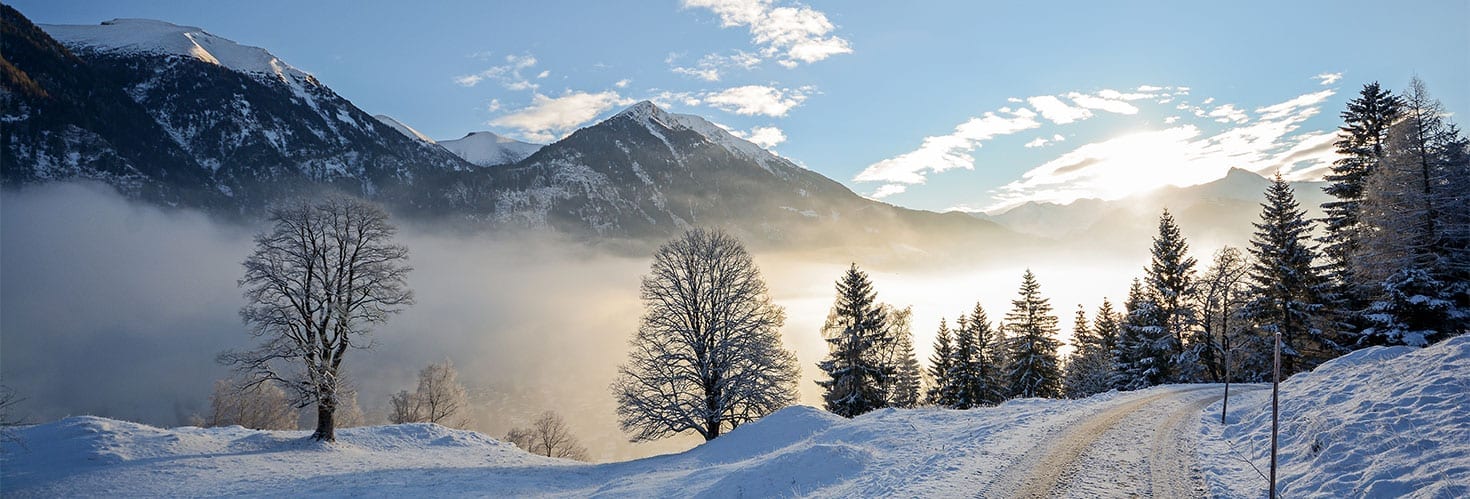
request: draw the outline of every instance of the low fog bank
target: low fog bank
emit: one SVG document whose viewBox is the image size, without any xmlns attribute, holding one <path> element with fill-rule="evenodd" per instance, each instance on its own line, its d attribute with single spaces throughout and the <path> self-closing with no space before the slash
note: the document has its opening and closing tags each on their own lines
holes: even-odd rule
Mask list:
<svg viewBox="0 0 1470 499">
<path fill-rule="evenodd" d="M 256 343 L 239 320 L 241 262 L 252 249 L 251 237 L 264 226 L 214 221 L 199 213 L 130 203 L 106 187 L 86 184 L 51 184 L 0 194 L 0 378 L 26 398 L 19 411 L 35 422 L 84 413 L 166 426 L 185 424 L 191 415 L 207 413 L 212 382 L 230 374 L 213 360 L 220 351 L 251 347 Z M 376 329 L 374 349 L 350 353 L 345 363 L 370 422 L 383 422 L 389 394 L 414 387 L 417 371 L 429 363 L 452 359 L 475 404 L 471 427 L 497 437 L 548 409 L 560 411 L 596 460 L 616 460 L 687 449 L 699 441 L 693 437 L 630 445 L 617 427 L 609 387 L 642 311 L 637 289 L 651 257 L 528 233 L 469 234 L 421 223 L 399 221 L 399 242 L 410 249 L 410 283 L 418 303 Z M 821 405 L 815 365 L 827 352 L 818 332 L 833 299 L 833 283 L 851 261 L 871 272 L 880 300 L 900 307 L 913 305 L 916 347 L 926 360 L 940 316 L 952 319 L 980 300 L 996 322 L 1007 312 L 1026 266 L 1035 270 L 1066 331 L 1078 302 L 1093 310 L 1105 295 L 1121 306 L 1122 294 L 1147 258 L 1145 239 L 1136 255 L 1123 259 L 1089 258 L 1086 252 L 992 258 L 981 262 L 895 257 L 895 252 L 856 249 L 809 251 L 756 249 L 754 254 L 776 302 L 787 309 L 785 343 L 797 353 L 804 375 L 801 386 L 803 404 Z"/>
</svg>

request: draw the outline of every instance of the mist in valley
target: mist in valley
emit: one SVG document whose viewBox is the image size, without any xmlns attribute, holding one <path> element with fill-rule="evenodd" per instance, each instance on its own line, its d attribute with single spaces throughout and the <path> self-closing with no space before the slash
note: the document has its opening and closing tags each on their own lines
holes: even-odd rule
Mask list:
<svg viewBox="0 0 1470 499">
<path fill-rule="evenodd" d="M 221 351 L 255 346 L 237 314 L 244 302 L 236 282 L 259 225 L 217 221 L 197 212 L 131 202 L 101 185 L 60 183 L 3 192 L 0 204 L 0 377 L 26 398 L 18 411 L 36 423 L 86 413 L 165 426 L 181 425 L 208 411 L 212 382 L 232 374 L 213 359 Z M 414 387 L 418 370 L 433 362 L 452 360 L 474 404 L 470 428 L 498 437 L 549 409 L 560 412 L 596 461 L 620 460 L 687 449 L 700 441 L 695 435 L 632 445 L 617 426 L 609 388 L 642 312 L 637 290 L 651 258 L 537 233 L 512 232 L 470 233 L 397 218 L 399 243 L 409 247 L 415 304 L 373 331 L 374 348 L 350 353 L 344 363 L 369 423 L 384 424 L 390 394 Z M 965 251 L 895 253 L 872 248 L 798 249 L 750 245 L 775 302 L 786 309 L 783 343 L 796 352 L 802 371 L 801 404 L 821 405 L 817 363 L 828 351 L 819 333 L 833 300 L 833 283 L 852 261 L 871 274 L 879 300 L 901 308 L 912 305 L 915 347 L 926 365 L 938 322 L 968 312 L 978 300 L 997 323 L 1009 308 L 1025 268 L 1033 269 L 1061 322 L 1065 341 L 1078 303 L 1092 313 L 1106 295 L 1120 308 L 1129 282 L 1147 261 L 1148 238 L 1132 242 L 1136 249 L 1057 244 L 1047 251 L 1006 252 L 1007 240 L 988 241 L 975 258 L 936 257 Z M 1193 248 L 1203 267 L 1213 248 Z"/>
</svg>

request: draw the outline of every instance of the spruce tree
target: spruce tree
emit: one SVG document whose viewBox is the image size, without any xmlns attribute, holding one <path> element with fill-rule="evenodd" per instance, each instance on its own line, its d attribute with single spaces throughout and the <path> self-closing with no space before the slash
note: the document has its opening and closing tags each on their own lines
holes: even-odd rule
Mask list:
<svg viewBox="0 0 1470 499">
<path fill-rule="evenodd" d="M 1249 294 L 1254 297 L 1246 306 L 1245 312 L 1258 334 L 1269 343 L 1278 331 L 1282 340 L 1282 370 L 1287 375 L 1308 369 L 1337 354 L 1335 346 L 1325 338 L 1318 324 L 1318 314 L 1322 308 L 1319 298 L 1321 281 L 1313 266 L 1315 255 L 1308 245 L 1311 228 L 1296 200 L 1293 191 L 1278 172 L 1266 193 L 1266 200 L 1249 248 L 1252 259 L 1250 273 Z"/>
<path fill-rule="evenodd" d="M 885 318 L 876 300 L 876 294 L 867 275 L 853 264 L 836 285 L 837 295 L 825 334 L 829 347 L 828 358 L 817 365 L 829 379 L 816 381 L 824 390 L 824 406 L 835 414 L 850 418 L 885 406 L 886 399 L 883 387 L 892 373 L 891 367 L 882 363 L 881 354 L 886 345 Z"/>
<path fill-rule="evenodd" d="M 1163 339 L 1171 353 L 1166 378 L 1176 381 L 1194 381 L 1198 371 L 1198 359 L 1193 355 L 1186 354 L 1186 342 L 1197 322 L 1198 314 L 1192 300 L 1196 260 L 1188 255 L 1188 245 L 1170 212 L 1164 210 L 1158 223 L 1158 233 L 1153 240 L 1151 264 L 1147 267 L 1145 279 L 1150 297 L 1157 308 L 1159 323 L 1166 333 Z"/>
<path fill-rule="evenodd" d="M 1065 395 L 1072 398 L 1081 398 L 1110 389 L 1111 364 L 1109 347 L 1105 344 L 1103 339 L 1090 325 L 1084 308 L 1079 304 L 1073 327 L 1073 344 L 1075 349 L 1066 366 L 1063 383 Z"/>
<path fill-rule="evenodd" d="M 930 366 L 928 370 L 932 383 L 927 396 L 928 403 L 944 407 L 951 407 L 954 403 L 944 395 L 952 384 L 949 374 L 954 353 L 954 347 L 946 320 L 942 318 L 938 328 L 934 345 L 934 352 L 930 360 Z"/>
<path fill-rule="evenodd" d="M 947 402 L 946 407 L 964 410 L 979 405 L 979 401 L 975 395 L 974 385 L 977 360 L 982 354 L 975 342 L 976 339 L 968 316 L 962 314 L 957 321 L 955 345 L 949 364 L 950 369 L 947 376 L 950 384 L 945 388 L 943 396 Z"/>
<path fill-rule="evenodd" d="M 983 307 L 977 302 L 972 311 L 969 322 L 971 335 L 975 346 L 975 355 L 972 359 L 967 389 L 971 398 L 978 405 L 993 405 L 1005 401 L 1010 395 L 1001 363 L 1001 357 L 996 353 L 1003 348 L 999 330 L 993 327 Z"/>
<path fill-rule="evenodd" d="M 1371 296 L 1373 283 L 1365 282 L 1355 274 L 1352 260 L 1360 249 L 1365 229 L 1361 222 L 1361 204 L 1368 179 L 1382 160 L 1390 126 L 1398 117 L 1404 101 L 1375 82 L 1364 85 L 1358 97 L 1349 101 L 1341 114 L 1344 124 L 1334 145 L 1339 156 L 1324 179 L 1329 183 L 1322 190 L 1336 199 L 1322 204 L 1324 233 L 1320 240 L 1324 259 L 1322 270 L 1328 284 L 1323 297 L 1327 315 L 1333 320 L 1333 328 L 1339 331 L 1359 331 L 1364 325 L 1359 315 L 1367 306 Z"/>
<path fill-rule="evenodd" d="M 1039 286 L 1034 274 L 1028 269 L 1023 276 L 1018 298 L 1012 301 L 1012 310 L 1005 316 L 1006 328 L 1009 332 L 1009 379 L 1011 396 L 1024 398 L 1035 397 L 1055 398 L 1061 396 L 1061 376 L 1057 354 L 1060 343 L 1055 337 L 1058 333 L 1057 317 L 1051 314 L 1052 310 L 1048 299 L 1041 297 Z"/>
<path fill-rule="evenodd" d="M 1360 341 L 1364 344 L 1426 344 L 1465 330 L 1470 317 L 1466 310 L 1465 286 L 1470 257 L 1465 210 L 1470 209 L 1465 189 L 1470 167 L 1466 163 L 1465 140 L 1445 118 L 1441 104 L 1430 96 L 1422 81 L 1415 78 L 1405 93 L 1401 119 L 1390 127 L 1388 144 L 1380 167 L 1370 176 L 1363 204 L 1363 222 L 1367 233 L 1358 258 L 1361 274 L 1379 283 L 1379 292 L 1367 315 L 1369 325 Z"/>
<path fill-rule="evenodd" d="M 1128 298 L 1125 304 L 1125 317 L 1120 327 L 1118 343 L 1114 352 L 1113 387 L 1122 390 L 1137 390 L 1167 382 L 1167 368 L 1171 353 L 1169 335 L 1162 327 L 1158 308 L 1139 280 L 1135 279 L 1131 285 Z"/>
</svg>

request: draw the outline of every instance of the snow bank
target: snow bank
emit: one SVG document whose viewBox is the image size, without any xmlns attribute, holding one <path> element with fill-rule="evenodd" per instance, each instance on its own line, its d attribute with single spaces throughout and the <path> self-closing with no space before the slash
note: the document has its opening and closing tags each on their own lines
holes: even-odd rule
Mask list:
<svg viewBox="0 0 1470 499">
<path fill-rule="evenodd" d="M 7 442 L 0 460 L 0 481 L 7 497 L 188 496 L 213 495 L 360 496 L 755 497 L 786 496 L 967 496 L 997 480 L 999 470 L 1029 449 L 1040 436 L 1051 434 L 1109 405 L 1116 393 L 1081 401 L 1017 400 L 998 407 L 961 411 L 935 409 L 881 410 L 848 420 L 812 407 L 789 407 L 686 452 L 618 463 L 587 464 L 535 456 L 484 435 L 424 424 L 342 429 L 335 445 L 310 442 L 306 431 L 270 432 L 233 427 L 164 429 L 94 417 L 71 418 L 19 430 L 23 446 Z"/>
<path fill-rule="evenodd" d="M 1470 497 L 1470 336 L 1460 336 L 1426 348 L 1382 347 L 1363 349 L 1324 364 L 1310 373 L 1297 374 L 1282 384 L 1278 480 L 1280 493 L 1290 497 Z M 1260 390 L 1232 401 L 1227 427 L 1220 426 L 1218 403 L 1202 415 L 1201 459 L 1215 495 L 1234 497 L 1264 497 L 1266 482 L 1250 465 L 1265 473 L 1269 462 L 1270 390 Z"/>
</svg>

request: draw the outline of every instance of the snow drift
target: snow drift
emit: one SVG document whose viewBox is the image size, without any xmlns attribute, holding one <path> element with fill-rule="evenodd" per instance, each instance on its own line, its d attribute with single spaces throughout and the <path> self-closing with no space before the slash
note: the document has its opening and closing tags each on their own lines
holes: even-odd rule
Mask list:
<svg viewBox="0 0 1470 499">
<path fill-rule="evenodd" d="M 1278 490 L 1287 497 L 1470 497 L 1470 336 L 1459 336 L 1426 348 L 1378 347 L 1356 351 L 1286 380 L 1281 387 L 1281 424 L 1279 434 Z M 1234 497 L 1264 497 L 1267 483 L 1251 466 L 1266 474 L 1269 461 L 1270 390 L 1260 390 L 1232 400 L 1226 426 L 1219 425 L 1219 403 L 1203 414 L 1200 456 L 1215 495 Z"/>
</svg>

